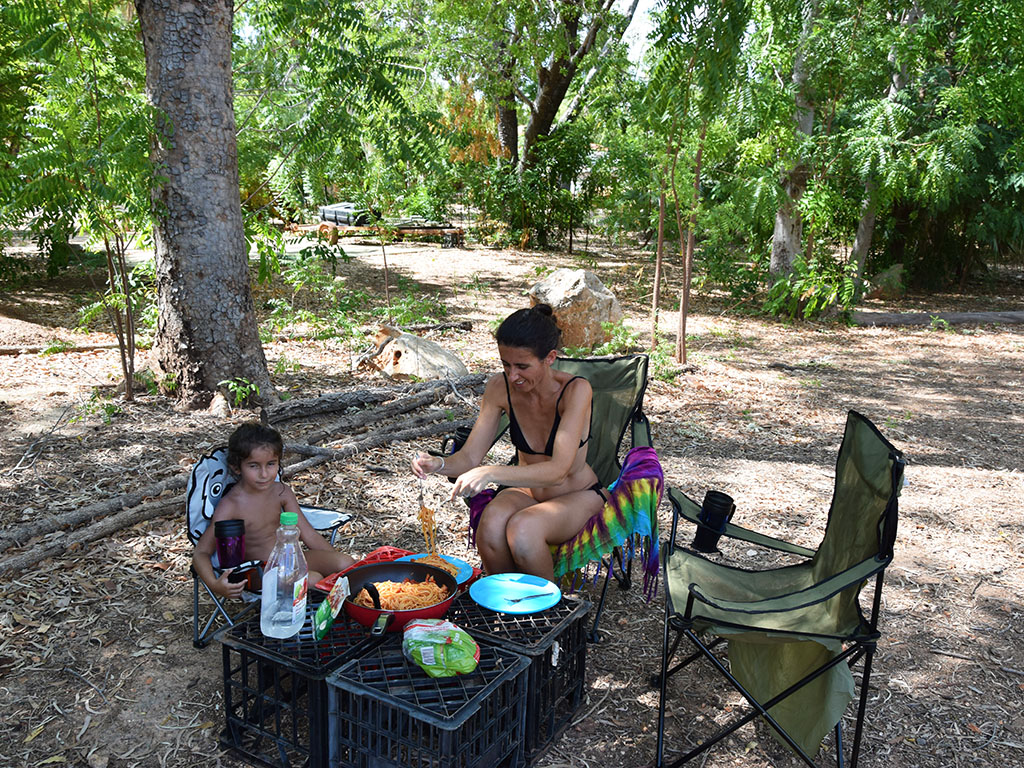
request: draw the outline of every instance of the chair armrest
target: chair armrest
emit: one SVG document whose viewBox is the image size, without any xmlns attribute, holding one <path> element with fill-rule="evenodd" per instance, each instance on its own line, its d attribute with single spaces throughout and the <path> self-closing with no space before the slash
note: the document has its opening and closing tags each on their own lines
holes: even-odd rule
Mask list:
<svg viewBox="0 0 1024 768">
<path fill-rule="evenodd" d="M 631 422 L 631 447 L 652 447 L 652 439 L 649 421 L 642 412 L 638 412 Z"/>
<path fill-rule="evenodd" d="M 813 557 L 816 551 L 733 524 L 727 523 L 722 535 L 774 550 L 806 557 Z M 702 525 L 698 519 L 701 507 L 697 503 L 674 488 L 669 488 L 668 493 L 676 514 L 697 525 Z"/>
<path fill-rule="evenodd" d="M 312 527 L 322 533 L 330 532 L 330 542 L 333 546 L 340 526 L 352 519 L 352 514 L 316 507 L 300 505 L 300 509 Z"/>
<path fill-rule="evenodd" d="M 688 586 L 689 593 L 697 600 L 719 610 L 746 614 L 779 613 L 801 609 L 824 601 L 852 586 L 861 582 L 885 568 L 891 560 L 872 557 L 803 590 L 766 599 L 747 602 L 724 600 L 705 594 L 695 582 Z M 687 614 L 692 604 L 688 603 Z"/>
</svg>

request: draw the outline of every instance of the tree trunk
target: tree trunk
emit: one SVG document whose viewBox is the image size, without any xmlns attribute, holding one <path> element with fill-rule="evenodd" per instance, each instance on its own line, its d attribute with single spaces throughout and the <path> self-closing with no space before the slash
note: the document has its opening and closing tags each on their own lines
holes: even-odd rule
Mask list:
<svg viewBox="0 0 1024 768">
<path fill-rule="evenodd" d="M 802 221 L 798 208 L 798 204 L 806 188 L 808 172 L 802 158 L 796 158 L 792 166 L 785 174 L 782 181 L 785 197 L 776 213 L 769 270 L 771 275 L 779 277 L 791 273 L 797 256 L 800 252 L 802 236 Z M 795 94 L 794 121 L 798 132 L 810 136 L 813 128 L 814 108 L 808 98 L 808 71 L 805 52 L 816 18 L 817 2 L 810 2 L 806 8 L 800 39 L 794 59 L 792 78 Z"/>
<path fill-rule="evenodd" d="M 661 280 L 664 246 L 664 230 L 666 205 L 665 174 L 663 169 L 661 181 L 661 189 L 659 199 L 659 215 L 655 267 L 653 286 L 652 306 L 651 351 L 656 351 L 658 343 L 658 329 Z"/>
<path fill-rule="evenodd" d="M 534 148 L 541 137 L 548 135 L 573 79 L 577 73 L 581 62 L 594 47 L 598 33 L 604 25 L 613 0 L 602 0 L 600 8 L 595 11 L 583 39 L 579 41 L 579 12 L 583 5 L 578 0 L 565 4 L 562 22 L 568 47 L 547 67 L 541 67 L 538 73 L 538 84 L 536 96 L 530 107 L 530 118 L 524 131 L 522 150 L 519 165 L 520 174 L 534 163 Z"/>
<path fill-rule="evenodd" d="M 222 380 L 243 379 L 259 387 L 262 399 L 275 398 L 259 336 L 251 291 L 248 260 L 241 213 L 232 86 L 231 50 L 233 7 L 231 0 L 196 0 L 189 4 L 160 0 L 136 0 L 146 60 L 147 98 L 162 113 L 152 150 L 152 161 L 165 180 L 154 192 L 158 320 L 154 348 L 159 365 L 177 378 L 178 390 L 186 401 L 196 405 L 204 403 Z"/>
<path fill-rule="evenodd" d="M 864 199 L 861 206 L 861 212 L 855 237 L 850 254 L 850 262 L 856 265 L 855 277 L 859 300 L 865 262 L 872 243 L 877 211 L 877 185 L 871 177 L 865 181 Z M 891 81 L 886 97 L 890 102 L 895 101 L 899 93 L 906 85 L 908 77 L 906 64 L 898 62 L 895 46 L 889 51 L 888 60 L 893 70 Z M 905 11 L 900 23 L 904 32 L 920 20 L 921 12 L 916 0 L 910 8 Z"/>
<path fill-rule="evenodd" d="M 685 248 L 683 254 L 684 278 L 681 293 L 676 352 L 676 361 L 683 365 L 687 363 L 686 330 L 688 316 L 693 259 L 695 247 L 695 231 L 699 199 L 703 149 L 706 136 L 707 122 L 703 122 L 694 163 L 693 194 L 685 238 Z M 676 205 L 676 215 L 681 245 L 684 239 L 673 168 L 672 184 Z"/>
<path fill-rule="evenodd" d="M 515 93 L 509 93 L 499 101 L 497 110 L 498 136 L 498 141 L 506 160 L 511 164 L 518 164 L 519 159 L 518 144 L 518 116 L 515 103 Z"/>
</svg>

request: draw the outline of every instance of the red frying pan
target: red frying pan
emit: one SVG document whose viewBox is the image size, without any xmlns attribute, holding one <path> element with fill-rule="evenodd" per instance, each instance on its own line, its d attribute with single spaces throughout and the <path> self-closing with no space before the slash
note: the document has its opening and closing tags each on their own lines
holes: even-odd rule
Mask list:
<svg viewBox="0 0 1024 768">
<path fill-rule="evenodd" d="M 371 634 L 380 636 L 386 631 L 392 632 L 401 630 L 409 621 L 430 618 L 444 618 L 457 593 L 457 583 L 454 576 L 440 568 L 416 562 L 383 562 L 356 567 L 345 574 L 349 581 L 350 595 L 345 599 L 344 606 L 347 615 L 364 626 L 372 627 Z M 373 596 L 376 591 L 374 582 L 391 581 L 399 582 L 409 579 L 415 582 L 423 582 L 428 575 L 433 577 L 434 581 L 448 592 L 448 598 L 429 606 L 411 610 L 387 610 L 380 608 L 379 596 L 374 600 L 375 608 L 369 608 L 355 603 L 354 599 L 364 587 Z"/>
</svg>

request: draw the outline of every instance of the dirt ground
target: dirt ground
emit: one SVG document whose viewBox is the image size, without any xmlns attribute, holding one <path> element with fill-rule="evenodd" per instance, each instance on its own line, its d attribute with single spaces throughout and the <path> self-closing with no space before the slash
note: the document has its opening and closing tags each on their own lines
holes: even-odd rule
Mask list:
<svg viewBox="0 0 1024 768">
<path fill-rule="evenodd" d="M 848 408 L 867 415 L 908 459 L 895 561 L 888 571 L 862 760 L 863 766 L 1004 766 L 1024 763 L 1024 534 L 1021 434 L 1024 426 L 1024 326 L 890 329 L 773 321 L 747 316 L 726 297 L 699 289 L 689 324 L 689 367 L 672 381 L 651 380 L 645 404 L 668 483 L 697 499 L 714 487 L 737 499 L 736 522 L 813 547 L 820 539 L 831 493 L 835 457 Z M 198 651 L 191 644 L 190 549 L 178 511 L 0 579 L 0 766 L 245 766 L 217 746 L 223 722 L 222 657 L 217 643 Z M 120 373 L 116 349 L 0 356 L 0 520 L 2 528 L 80 507 L 183 475 L 198 454 L 219 443 L 252 412 L 237 411 L 228 418 L 181 410 L 164 397 L 144 395 L 105 411 L 93 392 L 111 393 Z M 455 319 L 471 319 L 474 329 L 432 335 L 479 373 L 498 370 L 488 323 L 527 303 L 522 293 L 547 266 L 583 266 L 596 272 L 621 300 L 629 324 L 642 339 L 649 334 L 648 298 L 635 254 L 601 248 L 583 256 L 397 245 L 388 252 L 392 273 L 442 297 Z M 659 666 L 664 602 L 612 588 L 599 644 L 589 646 L 584 703 L 570 728 L 539 761 L 540 766 L 648 765 L 655 752 L 657 694 L 647 683 Z M 400 443 L 307 471 L 291 482 L 300 499 L 353 512 L 339 546 L 362 555 L 385 543 L 420 550 L 415 488 L 405 467 L 412 450 L 429 446 Z M 66 281 L 0 289 L 0 347 L 109 342 L 111 336 L 74 332 L 73 312 L 89 285 Z M 355 349 L 331 340 L 276 340 L 266 346 L 275 385 L 295 398 L 382 383 L 378 375 L 350 369 Z M 671 755 L 696 742 L 739 703 L 698 664 L 673 677 L 667 732 Z M 1007 271 L 966 295 L 911 296 L 900 302 L 867 302 L 863 308 L 916 311 L 1023 308 L 1022 273 Z M 701 762 L 704 766 L 789 766 L 796 763 L 760 726 L 748 725 Z M 447 484 L 435 477 L 427 492 L 439 512 L 441 551 L 478 563 L 466 542 L 464 505 L 443 502 Z M 380 285 L 380 255 L 368 250 L 343 268 L 351 285 Z M 298 443 L 325 419 L 292 420 L 282 426 L 287 441 Z M 740 563 L 749 556 L 746 547 L 723 547 L 723 558 Z M 663 311 L 660 328 L 672 339 L 677 317 Z M 454 398 L 444 406 L 469 417 L 473 408 Z M 662 538 L 667 538 L 672 508 L 661 507 Z M 24 541 L 0 555 L 8 558 L 40 542 Z"/>
</svg>

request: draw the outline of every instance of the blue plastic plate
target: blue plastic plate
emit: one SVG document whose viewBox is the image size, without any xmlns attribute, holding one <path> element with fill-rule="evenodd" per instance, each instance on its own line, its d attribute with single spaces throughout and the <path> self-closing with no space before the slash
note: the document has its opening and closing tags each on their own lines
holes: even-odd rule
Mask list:
<svg viewBox="0 0 1024 768">
<path fill-rule="evenodd" d="M 557 604 L 561 598 L 561 591 L 557 585 L 543 578 L 521 573 L 505 573 L 488 576 L 475 581 L 469 588 L 470 597 L 481 606 L 497 612 L 513 614 L 525 614 L 543 611 Z M 517 601 L 516 598 L 528 598 Z"/>
<path fill-rule="evenodd" d="M 440 555 L 440 557 L 458 569 L 455 575 L 457 585 L 460 585 L 468 581 L 473 576 L 473 568 L 470 564 L 463 560 L 446 555 Z M 428 553 L 418 553 L 397 558 L 394 562 L 404 562 L 415 561 L 428 555 Z"/>
</svg>

